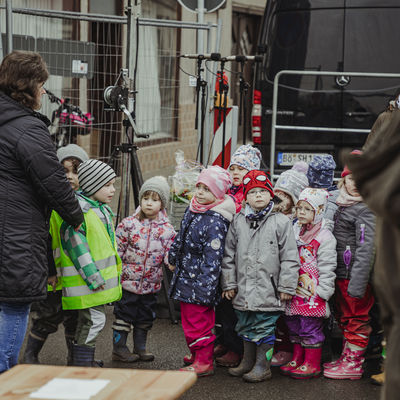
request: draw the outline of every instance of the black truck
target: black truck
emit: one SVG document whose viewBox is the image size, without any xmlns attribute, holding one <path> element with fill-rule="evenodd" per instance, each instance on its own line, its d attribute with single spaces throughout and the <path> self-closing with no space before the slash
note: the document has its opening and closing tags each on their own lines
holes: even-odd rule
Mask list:
<svg viewBox="0 0 400 400">
<path fill-rule="evenodd" d="M 315 154 L 328 153 L 333 155 L 340 169 L 339 151 L 344 148 L 360 149 L 364 143 L 369 130 L 379 114 L 399 92 L 400 77 L 362 77 L 348 76 L 345 72 L 384 73 L 400 74 L 400 53 L 398 49 L 400 38 L 400 0 L 268 0 L 259 36 L 258 53 L 263 56 L 263 61 L 256 66 L 254 88 L 252 118 L 252 134 L 254 144 L 260 148 L 264 160 L 269 166 L 271 149 L 271 127 L 274 79 L 278 72 L 284 70 L 313 71 L 328 71 L 339 72 L 334 76 L 308 75 L 282 75 L 279 81 L 276 124 L 289 128 L 277 130 L 274 157 L 274 169 L 277 174 L 300 160 L 311 161 Z M 339 128 L 339 131 L 301 130 L 288 127 L 301 126 L 317 128 Z"/>
</svg>

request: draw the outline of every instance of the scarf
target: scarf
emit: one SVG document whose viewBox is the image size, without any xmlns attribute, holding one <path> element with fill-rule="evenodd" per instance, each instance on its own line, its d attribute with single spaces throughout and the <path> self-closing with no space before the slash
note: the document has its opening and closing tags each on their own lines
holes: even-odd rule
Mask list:
<svg viewBox="0 0 400 400">
<path fill-rule="evenodd" d="M 252 221 L 258 221 L 265 217 L 269 215 L 272 210 L 274 204 L 271 200 L 270 203 L 263 209 L 259 211 L 254 210 L 250 205 L 246 203 L 245 212 L 244 210 L 246 218 Z"/>
<path fill-rule="evenodd" d="M 305 225 L 302 225 L 297 222 L 297 229 L 295 229 L 297 245 L 300 246 L 305 244 L 309 244 L 313 239 L 315 239 L 320 230 L 322 229 L 324 220 L 322 220 L 315 224 L 310 223 Z"/>
<path fill-rule="evenodd" d="M 225 199 L 225 198 L 220 199 L 216 199 L 213 203 L 205 204 L 204 205 L 199 203 L 198 202 L 195 196 L 193 196 L 191 200 L 190 205 L 189 207 L 191 212 L 198 213 L 203 213 L 222 203 Z"/>
<path fill-rule="evenodd" d="M 343 207 L 347 207 L 363 201 L 362 197 L 360 195 L 358 196 L 353 196 L 349 194 L 344 184 L 339 190 L 339 196 L 337 197 L 336 204 Z"/>
<path fill-rule="evenodd" d="M 241 184 L 237 186 L 231 186 L 231 187 L 228 191 L 228 193 L 232 195 L 233 196 L 235 196 L 240 190 L 243 194 L 243 184 Z"/>
</svg>

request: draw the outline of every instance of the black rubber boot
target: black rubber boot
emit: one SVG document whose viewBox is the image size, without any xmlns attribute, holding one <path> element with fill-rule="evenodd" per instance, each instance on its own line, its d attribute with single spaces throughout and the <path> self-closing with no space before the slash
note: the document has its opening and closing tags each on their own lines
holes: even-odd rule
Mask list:
<svg viewBox="0 0 400 400">
<path fill-rule="evenodd" d="M 139 356 L 141 361 L 152 361 L 154 360 L 154 356 L 151 352 L 146 352 L 146 347 L 147 337 L 148 331 L 144 329 L 140 328 L 136 328 L 135 327 L 133 336 L 134 342 L 134 350 Z"/>
<path fill-rule="evenodd" d="M 244 345 L 244 351 L 242 360 L 238 367 L 234 368 L 229 368 L 228 372 L 231 376 L 240 377 L 252 370 L 256 360 L 256 347 L 257 347 L 255 343 L 244 340 L 243 347 Z"/>
<path fill-rule="evenodd" d="M 270 367 L 273 351 L 273 345 L 265 344 L 261 344 L 257 346 L 256 353 L 256 361 L 254 366 L 252 370 L 248 373 L 242 376 L 244 381 L 254 383 L 264 381 L 271 378 L 272 374 L 271 373 Z"/>
<path fill-rule="evenodd" d="M 65 338 L 67 349 L 67 366 L 69 366 L 73 365 L 73 340 L 75 340 L 71 337 L 65 336 Z"/>
<path fill-rule="evenodd" d="M 120 361 L 130 363 L 134 362 L 140 359 L 137 354 L 132 354 L 126 344 L 128 333 L 127 331 L 123 331 L 113 330 L 113 345 L 112 360 L 116 361 Z"/>
<path fill-rule="evenodd" d="M 29 334 L 27 343 L 25 351 L 23 358 L 23 363 L 30 364 L 39 364 L 39 361 L 38 356 L 45 342 L 45 340 L 34 337 L 30 334 Z"/>
<path fill-rule="evenodd" d="M 83 346 L 74 344 L 72 349 L 73 353 L 72 362 L 74 366 L 93 367 L 102 367 L 104 362 L 95 360 L 94 361 L 95 347 Z"/>
</svg>

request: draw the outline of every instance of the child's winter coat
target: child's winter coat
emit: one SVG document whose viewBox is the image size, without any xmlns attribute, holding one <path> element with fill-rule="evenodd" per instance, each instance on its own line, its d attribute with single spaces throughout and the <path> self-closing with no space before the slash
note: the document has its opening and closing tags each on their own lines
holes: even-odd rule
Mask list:
<svg viewBox="0 0 400 400">
<path fill-rule="evenodd" d="M 328 301 L 333 294 L 335 289 L 336 247 L 336 240 L 330 230 L 325 228 L 326 222 L 324 221 L 323 226 L 316 236 L 310 243 L 302 243 L 298 238 L 298 248 L 300 259 L 300 267 L 298 284 L 296 290 L 296 294 L 287 305 L 286 312 L 287 315 L 298 315 L 310 317 L 328 317 L 330 313 Z M 300 226 L 297 222 L 294 227 L 298 233 Z"/>
<path fill-rule="evenodd" d="M 337 267 L 336 274 L 338 279 L 349 279 L 348 294 L 353 297 L 359 298 L 363 297 L 370 278 L 370 274 L 374 261 L 375 214 L 362 202 L 346 207 L 340 206 L 335 215 L 335 224 L 333 233 L 337 241 Z"/>
<path fill-rule="evenodd" d="M 140 211 L 140 206 L 133 215 L 123 219 L 116 229 L 116 236 L 118 247 L 118 252 L 122 261 L 122 270 L 121 281 L 123 289 L 136 294 L 146 294 L 158 292 L 161 288 L 163 274 L 162 267 L 163 263 L 168 263 L 168 251 L 172 243 L 175 236 L 175 232 L 173 227 L 170 223 L 165 210 L 160 211 L 157 219 L 151 220 L 147 219 L 139 220 L 138 215 Z"/>
<path fill-rule="evenodd" d="M 235 205 L 230 196 L 226 196 L 224 202 L 203 213 L 194 213 L 188 208 L 185 213 L 178 233 L 170 249 L 169 256 L 169 263 L 176 266 L 170 288 L 170 297 L 183 302 L 204 305 L 212 307 L 218 303 L 220 296 L 219 282 L 226 235 L 228 230 L 229 224 L 235 212 Z"/>
<path fill-rule="evenodd" d="M 228 190 L 228 194 L 231 195 L 235 203 L 236 209 L 236 213 L 240 212 L 242 208 L 242 206 L 244 198 L 244 186 L 245 185 L 241 184 L 237 186 L 233 186 Z"/>
<path fill-rule="evenodd" d="M 243 311 L 260 311 L 264 312 L 283 311 L 285 306 L 280 302 L 278 291 L 294 295 L 298 279 L 299 259 L 292 223 L 285 215 L 273 211 L 270 215 L 260 220 L 257 229 L 251 229 L 251 221 L 245 217 L 245 211 L 241 210 L 234 218 L 230 226 L 226 241 L 223 261 L 221 282 L 223 291 L 234 289 L 238 291 L 233 300 L 234 308 Z"/>
</svg>

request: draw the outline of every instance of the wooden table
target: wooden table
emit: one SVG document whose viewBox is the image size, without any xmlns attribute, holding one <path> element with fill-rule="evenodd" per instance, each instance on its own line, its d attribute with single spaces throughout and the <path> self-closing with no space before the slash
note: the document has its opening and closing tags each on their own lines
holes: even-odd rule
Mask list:
<svg viewBox="0 0 400 400">
<path fill-rule="evenodd" d="M 118 399 L 141 400 L 157 400 L 176 399 L 195 383 L 198 376 L 193 372 L 150 370 L 129 369 L 70 367 L 42 365 L 24 365 L 20 364 L 0 375 L 0 400 L 32 400 L 29 395 L 54 378 L 83 379 L 105 379 L 110 380 L 107 386 L 96 395 L 94 400 L 114 400 Z"/>
</svg>

